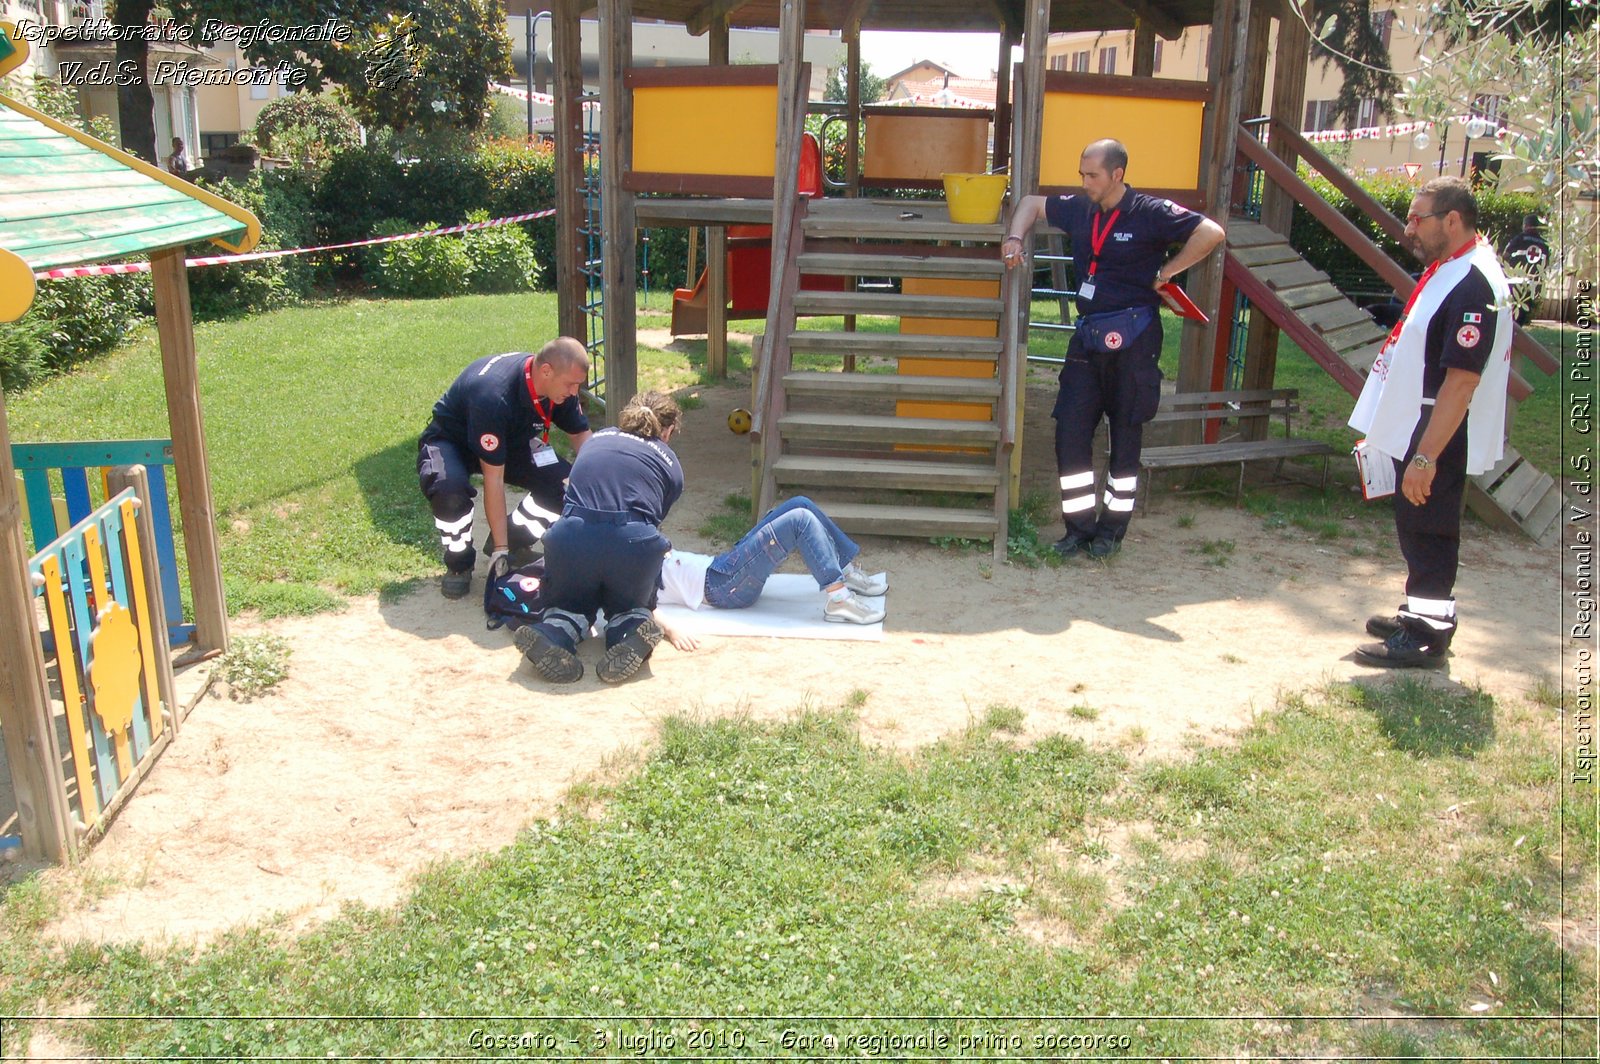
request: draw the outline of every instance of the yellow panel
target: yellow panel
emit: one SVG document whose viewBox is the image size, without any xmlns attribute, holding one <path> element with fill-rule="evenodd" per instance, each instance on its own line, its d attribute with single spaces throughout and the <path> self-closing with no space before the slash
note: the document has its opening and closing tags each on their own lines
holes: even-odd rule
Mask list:
<svg viewBox="0 0 1600 1064">
<path fill-rule="evenodd" d="M 0 322 L 16 321 L 27 311 L 33 302 L 36 286 L 32 270 L 23 259 L 4 249 L 0 249 Z"/>
<path fill-rule="evenodd" d="M 776 86 L 661 86 L 635 89 L 633 97 L 633 169 L 637 172 L 769 177 L 774 175 L 777 128 L 778 94 Z"/>
<path fill-rule="evenodd" d="M 119 508 L 122 516 L 124 533 L 124 552 L 129 584 L 137 616 L 138 635 L 144 682 L 145 708 L 152 738 L 159 736 L 164 728 L 162 705 L 157 686 L 153 636 L 151 628 L 152 620 L 137 522 L 137 507 L 133 499 L 125 499 Z"/>
<path fill-rule="evenodd" d="M 1079 186 L 1079 164 L 1083 149 L 1094 141 L 1113 136 L 1125 145 L 1129 153 L 1128 180 L 1135 188 L 1198 189 L 1202 124 L 1204 105 L 1202 101 L 1051 92 L 1045 95 L 1040 184 L 1046 186 Z"/>
<path fill-rule="evenodd" d="M 23 64 L 26 60 L 30 51 L 29 43 L 18 30 L 15 23 L 8 21 L 0 21 L 0 36 L 6 37 L 6 43 L 0 46 L 0 78 Z"/>
<path fill-rule="evenodd" d="M 47 612 L 56 650 L 59 677 L 81 807 L 86 824 L 94 824 L 99 818 L 100 808 L 90 760 L 91 740 L 86 729 L 84 715 L 84 698 L 80 683 L 80 674 L 75 652 L 76 648 L 63 591 L 59 556 L 51 553 L 41 563 Z"/>
<path fill-rule="evenodd" d="M 957 112 L 949 116 L 870 114 L 866 115 L 866 148 L 862 163 L 862 175 L 868 179 L 938 181 L 945 172 L 983 172 L 987 170 L 987 147 L 989 120 L 987 113 L 965 114 Z"/>
<path fill-rule="evenodd" d="M 937 295 L 982 298 L 999 298 L 999 280 L 979 280 L 907 277 L 902 280 L 902 293 L 908 295 Z M 902 317 L 899 332 L 910 335 L 945 335 L 992 338 L 998 335 L 997 322 L 980 319 L 947 319 L 916 317 Z M 935 375 L 964 375 L 951 373 L 940 373 L 935 370 Z"/>
<path fill-rule="evenodd" d="M 121 782 L 126 783 L 133 771 L 130 736 L 139 690 L 140 661 L 137 632 L 130 612 L 120 603 L 113 601 L 100 610 L 90 642 L 89 685 L 94 692 L 94 708 L 103 728 L 113 739 Z"/>
</svg>

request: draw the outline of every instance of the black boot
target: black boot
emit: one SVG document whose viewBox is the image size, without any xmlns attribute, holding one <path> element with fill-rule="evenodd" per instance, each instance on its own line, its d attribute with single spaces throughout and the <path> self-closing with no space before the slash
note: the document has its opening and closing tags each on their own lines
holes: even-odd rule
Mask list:
<svg viewBox="0 0 1600 1064">
<path fill-rule="evenodd" d="M 1401 614 L 1399 627 L 1381 643 L 1366 644 L 1358 647 L 1355 653 L 1358 663 L 1383 668 L 1437 668 L 1445 665 L 1449 646 L 1455 630 L 1453 622 L 1448 629 L 1438 629 L 1422 618 Z"/>
</svg>

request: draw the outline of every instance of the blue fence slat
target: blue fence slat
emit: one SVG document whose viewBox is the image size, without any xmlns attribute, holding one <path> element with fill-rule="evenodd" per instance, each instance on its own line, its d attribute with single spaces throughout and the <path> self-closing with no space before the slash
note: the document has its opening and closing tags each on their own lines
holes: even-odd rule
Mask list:
<svg viewBox="0 0 1600 1064">
<path fill-rule="evenodd" d="M 32 527 L 34 552 L 41 551 L 64 531 L 57 527 L 48 470 L 43 468 L 22 469 L 25 495 L 27 499 Z"/>
<path fill-rule="evenodd" d="M 184 625 L 175 546 L 165 472 L 162 465 L 157 464 L 146 467 L 151 499 L 144 501 L 149 505 L 155 540 L 155 563 L 160 578 L 165 612 L 171 641 L 177 643 L 185 642 L 193 626 Z M 177 631 L 185 629 L 183 638 L 178 638 Z"/>
<path fill-rule="evenodd" d="M 69 521 L 75 525 L 89 516 L 95 509 L 90 499 L 87 476 L 84 468 L 61 468 L 64 495 L 67 505 Z"/>
</svg>

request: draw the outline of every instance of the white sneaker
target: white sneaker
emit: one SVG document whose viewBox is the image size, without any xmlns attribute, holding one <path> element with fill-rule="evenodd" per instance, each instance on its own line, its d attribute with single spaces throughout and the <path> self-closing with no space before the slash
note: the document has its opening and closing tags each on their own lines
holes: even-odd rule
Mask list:
<svg viewBox="0 0 1600 1064">
<path fill-rule="evenodd" d="M 825 606 L 824 619 L 829 622 L 864 624 L 880 623 L 886 615 L 886 609 L 880 605 L 871 605 L 851 593 L 840 599 L 829 599 Z"/>
<path fill-rule="evenodd" d="M 848 589 L 857 594 L 875 597 L 885 595 L 888 589 L 887 573 L 866 574 L 852 563 L 844 569 L 842 580 Z"/>
</svg>

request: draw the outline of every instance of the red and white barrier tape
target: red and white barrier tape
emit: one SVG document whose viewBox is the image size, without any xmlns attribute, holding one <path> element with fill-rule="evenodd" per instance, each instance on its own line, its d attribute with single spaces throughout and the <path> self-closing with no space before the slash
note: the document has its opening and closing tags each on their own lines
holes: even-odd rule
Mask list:
<svg viewBox="0 0 1600 1064">
<path fill-rule="evenodd" d="M 249 262 L 302 254 L 369 246 L 430 236 L 447 235 L 550 217 L 556 213 L 552 208 L 541 211 L 429 230 L 367 239 L 344 243 L 302 248 L 261 251 L 237 255 L 213 256 L 185 259 L 185 265 L 190 267 Z M 101 275 L 118 275 L 149 272 L 149 262 L 128 263 L 72 267 L 35 271 L 35 280 L 48 280 Z"/>
</svg>

